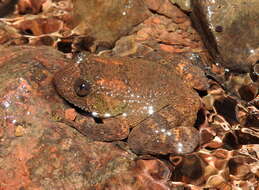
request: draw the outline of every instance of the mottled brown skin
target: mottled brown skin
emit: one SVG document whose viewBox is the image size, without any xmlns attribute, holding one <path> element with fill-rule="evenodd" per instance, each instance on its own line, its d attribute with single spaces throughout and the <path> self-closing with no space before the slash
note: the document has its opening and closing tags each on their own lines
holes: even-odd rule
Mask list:
<svg viewBox="0 0 259 190">
<path fill-rule="evenodd" d="M 127 137 L 130 128 L 133 128 L 128 138 L 128 142 L 133 151 L 140 153 L 165 154 L 172 153 L 183 153 L 192 152 L 197 145 L 199 140 L 197 130 L 192 127 L 196 119 L 197 112 L 200 107 L 200 102 L 199 97 L 196 92 L 186 86 L 184 82 L 179 78 L 173 70 L 167 68 L 163 65 L 153 62 L 140 59 L 100 57 L 89 55 L 84 62 L 69 65 L 60 71 L 55 75 L 54 82 L 58 93 L 68 101 L 95 116 L 103 119 L 103 123 L 99 124 L 95 123 L 86 123 L 85 126 L 74 125 L 80 132 L 97 140 L 110 141 L 123 139 Z M 88 82 L 90 89 L 86 96 L 78 96 L 74 88 L 76 81 L 80 79 Z M 125 133 L 118 138 L 117 133 L 121 133 L 122 130 Z M 107 138 L 107 132 L 110 133 Z"/>
</svg>

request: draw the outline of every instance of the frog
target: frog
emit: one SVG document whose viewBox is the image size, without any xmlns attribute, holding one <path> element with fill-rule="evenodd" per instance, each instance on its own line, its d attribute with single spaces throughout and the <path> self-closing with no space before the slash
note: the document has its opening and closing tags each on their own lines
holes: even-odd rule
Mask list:
<svg viewBox="0 0 259 190">
<path fill-rule="evenodd" d="M 86 136 L 98 141 L 116 141 L 123 140 L 127 142 L 130 149 L 137 154 L 184 154 L 193 152 L 199 144 L 199 131 L 193 127 L 197 117 L 197 113 L 201 106 L 201 102 L 198 93 L 186 85 L 186 83 L 180 78 L 175 70 L 165 64 L 160 64 L 156 62 L 139 58 L 97 56 L 99 55 L 89 54 L 82 61 L 69 64 L 55 74 L 54 79 L 54 85 L 59 95 L 72 105 L 84 111 L 90 119 L 82 123 L 70 122 L 69 125 L 73 127 Z"/>
</svg>

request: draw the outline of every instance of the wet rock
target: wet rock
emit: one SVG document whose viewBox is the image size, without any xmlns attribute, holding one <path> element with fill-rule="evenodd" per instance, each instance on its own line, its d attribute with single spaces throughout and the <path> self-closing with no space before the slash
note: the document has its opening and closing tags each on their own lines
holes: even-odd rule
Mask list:
<svg viewBox="0 0 259 190">
<path fill-rule="evenodd" d="M 136 161 L 135 165 L 131 167 L 131 169 L 129 172 L 123 173 L 119 176 L 111 177 L 110 179 L 106 180 L 106 183 L 102 185 L 97 185 L 98 189 L 124 189 L 126 188 L 130 190 L 139 190 L 143 189 L 158 190 L 169 190 L 169 181 L 171 176 L 171 172 L 167 164 L 157 159 L 141 160 L 141 159 Z"/>
<path fill-rule="evenodd" d="M 40 18 L 37 19 L 25 20 L 14 24 L 14 27 L 18 29 L 22 34 L 34 36 L 39 36 L 41 35 L 53 33 L 58 31 L 62 29 L 63 28 L 62 23 L 63 25 L 63 22 L 57 19 L 53 18 L 48 18 L 46 19 Z"/>
<path fill-rule="evenodd" d="M 70 189 L 105 189 L 108 187 L 119 187 L 121 188 L 132 185 L 131 182 L 134 183 L 134 177 L 129 175 L 125 175 L 125 173 L 129 173 L 134 166 L 133 155 L 123 151 L 117 147 L 111 144 L 99 142 L 88 143 L 84 138 L 72 137 L 61 130 L 57 131 L 59 132 L 49 131 L 42 135 L 40 141 L 41 143 L 36 154 L 26 163 L 30 177 L 33 183 L 39 187 L 45 189 L 57 189 L 62 188 L 65 186 Z M 141 172 L 135 173 L 137 177 Z"/>
<path fill-rule="evenodd" d="M 71 31 L 69 31 L 71 27 L 72 11 L 72 2 L 69 0 L 54 1 L 42 0 L 38 1 L 32 0 L 20 0 L 15 7 L 14 13 L 8 17 L 1 19 L 0 28 L 0 44 L 17 45 L 23 45 L 27 44 L 36 45 L 43 45 L 52 46 L 56 47 L 58 42 L 62 37 L 70 35 Z M 7 26 L 2 27 L 2 23 Z"/>
<path fill-rule="evenodd" d="M 148 18 L 139 26 L 135 27 L 134 32 L 131 37 L 127 37 L 121 42 L 117 42 L 114 50 L 117 54 L 116 50 L 122 52 L 121 48 L 116 46 L 124 46 L 128 40 L 130 44 L 134 43 L 138 47 L 135 51 L 131 50 L 131 54 L 135 53 L 139 53 L 139 55 L 145 56 L 146 55 L 139 51 L 147 49 L 148 47 L 159 50 L 160 49 L 166 52 L 172 53 L 191 52 L 198 52 L 198 53 L 203 51 L 203 44 L 200 37 L 196 31 L 192 27 L 190 21 L 188 17 L 184 17 L 183 21 L 180 23 L 175 22 L 174 20 L 163 15 L 153 15 Z M 129 46 L 128 48 L 135 47 L 133 46 Z"/>
<path fill-rule="evenodd" d="M 215 149 L 220 147 L 226 149 L 231 150 L 235 150 L 239 149 L 242 145 L 253 144 L 258 142 L 258 134 L 257 130 L 258 122 L 258 109 L 256 106 L 256 102 L 258 102 L 256 96 L 257 92 L 256 83 L 252 81 L 248 73 L 242 74 L 233 73 L 229 73 L 225 81 L 222 86 L 217 83 L 213 82 L 209 78 L 209 83 L 208 94 L 202 98 L 205 106 L 206 110 L 207 125 L 203 125 L 200 129 L 202 131 L 201 135 L 202 139 L 211 138 L 213 139 L 206 142 L 201 146 L 207 149 Z"/>
<path fill-rule="evenodd" d="M 187 11 L 191 11 L 191 0 L 170 0 L 171 2 L 178 5 L 182 10 Z"/>
<path fill-rule="evenodd" d="M 171 175 L 169 167 L 163 162 L 157 159 L 143 160 L 135 160 L 136 156 L 134 154 L 124 150 L 115 143 L 95 142 L 81 135 L 68 126 L 58 121 L 63 117 L 72 119 L 75 119 L 75 113 L 71 108 L 67 109 L 68 105 L 56 94 L 54 87 L 52 83 L 53 74 L 62 67 L 68 63 L 68 60 L 64 59 L 64 55 L 57 51 L 46 47 L 36 47 L 20 46 L 18 47 L 6 48 L 0 47 L 0 138 L 0 189 L 6 190 L 13 189 L 62 189 L 65 187 L 69 189 L 88 189 L 86 190 L 98 189 L 102 190 L 107 189 L 154 189 L 169 190 L 167 185 Z"/>
<path fill-rule="evenodd" d="M 258 84 L 252 80 L 253 77 L 248 73 L 243 74 L 239 74 L 229 73 L 224 83 L 224 87 L 225 87 L 227 91 L 233 95 L 240 97 L 243 100 L 247 102 L 252 101 L 256 96 L 258 92 Z"/>
<path fill-rule="evenodd" d="M 74 3 L 74 8 L 75 14 L 74 19 L 74 23 L 76 27 L 73 31 L 78 34 L 85 35 L 93 37 L 96 41 L 96 43 L 108 43 L 111 47 L 117 39 L 131 31 L 132 28 L 142 22 L 149 14 L 149 13 L 142 0 L 132 1 L 129 0 L 125 1 L 115 0 L 104 3 L 97 1 L 86 2 L 81 0 L 76 0 Z"/>
<path fill-rule="evenodd" d="M 162 15 L 153 15 L 144 21 L 144 23 L 136 27 L 133 34 L 122 38 L 117 41 L 112 51 L 111 55 L 121 56 L 140 57 L 152 61 L 157 61 L 158 63 L 166 65 L 174 70 L 177 70 L 177 74 L 192 88 L 202 90 L 206 90 L 208 86 L 204 72 L 204 68 L 210 63 L 208 55 L 204 49 L 202 42 L 199 36 L 192 27 L 189 19 L 185 18 L 182 23 L 176 23 L 171 19 Z"/>
<path fill-rule="evenodd" d="M 3 17 L 13 12 L 15 8 L 15 4 L 17 3 L 17 0 L 2 0 L 0 3 L 0 17 Z"/>
<path fill-rule="evenodd" d="M 19 13 L 22 14 L 36 14 L 42 12 L 43 7 L 47 0 L 19 0 L 18 5 L 17 3 Z"/>
<path fill-rule="evenodd" d="M 115 54 L 125 56 L 127 55 L 146 56 L 146 54 L 153 50 L 161 50 L 172 53 L 191 52 L 201 52 L 203 48 L 203 45 L 199 36 L 196 32 L 191 25 L 190 19 L 184 15 L 184 17 L 181 16 L 183 13 L 175 7 L 173 8 L 178 10 L 173 13 L 177 15 L 175 17 L 181 17 L 183 20 L 179 23 L 173 20 L 175 19 L 169 17 L 165 14 L 161 13 L 161 15 L 154 14 L 148 18 L 140 25 L 134 28 L 133 34 L 125 37 L 116 42 L 116 45 L 113 51 Z M 169 7 L 174 5 L 169 3 Z M 122 52 L 125 51 L 125 53 Z"/>
<path fill-rule="evenodd" d="M 62 101 L 55 93 L 52 83 L 52 76 L 54 72 L 63 66 L 66 62 L 61 54 L 49 48 L 41 47 L 34 47 L 22 46 L 10 48 L 1 47 L 0 56 L 0 63 L 1 67 L 0 74 L 0 113 L 1 117 L 0 122 L 1 140 L 0 147 L 0 165 L 6 167 L 0 167 L 0 187 L 4 189 L 19 189 L 24 185 L 28 185 L 32 183 L 28 172 L 29 168 L 26 164 L 28 160 L 32 158 L 34 153 L 38 150 L 37 146 L 40 141 L 40 137 L 44 131 L 50 130 L 51 126 L 58 126 L 55 122 L 51 122 L 52 118 L 52 111 L 65 109 L 61 106 Z M 4 188 L 1 184 L 5 184 Z"/>
<path fill-rule="evenodd" d="M 258 50 L 258 37 L 259 25 L 257 21 L 259 18 L 258 10 L 259 4 L 258 0 L 245 1 L 247 0 L 223 0 L 219 1 L 209 0 L 198 0 L 196 1 L 192 1 L 193 11 L 193 17 L 198 29 L 202 29 L 201 33 L 203 34 L 206 44 L 210 51 L 217 61 L 221 63 L 225 66 L 233 70 L 242 71 L 248 71 L 252 63 L 250 62 L 249 57 L 253 56 Z"/>
<path fill-rule="evenodd" d="M 186 183 L 199 184 L 205 183 L 204 182 L 203 176 L 204 178 L 204 168 L 205 166 L 203 162 L 199 156 L 195 155 L 187 155 L 185 156 L 171 156 L 170 159 L 173 164 L 175 167 L 172 178 L 173 178 L 174 181 L 182 181 Z"/>
<path fill-rule="evenodd" d="M 198 153 L 189 154 L 181 156 L 171 156 L 170 159 L 174 168 L 172 175 L 173 181 L 176 181 L 176 183 L 192 184 L 196 187 L 203 188 L 230 189 L 234 188 L 235 184 L 240 184 L 240 186 L 256 187 L 257 183 L 256 177 L 257 179 L 256 173 L 258 172 L 258 168 L 254 168 L 252 167 L 259 164 L 258 157 L 252 156 L 258 148 L 257 146 L 244 146 L 241 148 L 242 154 L 237 151 L 228 151 L 223 149 L 219 149 L 214 151 L 201 151 Z"/>
<path fill-rule="evenodd" d="M 184 22 L 187 18 L 187 16 L 179 9 L 175 6 L 168 0 L 157 0 L 159 1 L 153 0 L 145 0 L 145 4 L 147 5 L 149 9 L 158 13 L 166 16 L 170 18 L 176 23 L 180 23 Z"/>
<path fill-rule="evenodd" d="M 0 44 L 4 44 L 7 43 L 16 38 L 21 38 L 21 36 L 15 28 L 9 26 L 5 23 L 4 22 L 0 22 Z"/>
</svg>

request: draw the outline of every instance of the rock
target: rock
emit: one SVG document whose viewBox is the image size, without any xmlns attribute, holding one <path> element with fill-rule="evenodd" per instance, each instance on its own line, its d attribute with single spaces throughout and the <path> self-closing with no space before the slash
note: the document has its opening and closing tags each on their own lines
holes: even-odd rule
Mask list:
<svg viewBox="0 0 259 190">
<path fill-rule="evenodd" d="M 35 47 L 21 46 L 8 48 L 0 46 L 0 177 L 0 190 L 23 189 L 63 189 L 65 186 L 67 189 L 88 190 L 96 189 L 100 190 L 111 189 L 150 189 L 169 190 L 167 184 L 170 178 L 171 174 L 169 167 L 164 163 L 158 159 L 148 160 L 135 160 L 136 155 L 122 149 L 115 143 L 95 142 L 77 133 L 70 127 L 57 121 L 63 117 L 69 117 L 74 118 L 74 111 L 66 108 L 68 107 L 56 93 L 52 83 L 53 74 L 68 62 L 60 52 L 46 47 Z"/>
<path fill-rule="evenodd" d="M 44 8 L 44 3 L 48 2 L 46 1 L 48 0 L 20 0 L 17 5 L 18 6 L 18 10 L 20 14 L 37 14 L 41 12 L 42 12 L 43 6 Z"/>
<path fill-rule="evenodd" d="M 74 23 L 76 27 L 73 31 L 78 34 L 90 36 L 94 38 L 98 44 L 101 43 L 100 45 L 107 44 L 112 47 L 114 42 L 122 36 L 130 32 L 132 28 L 142 22 L 149 14 L 149 12 L 142 0 L 137 0 L 133 1 L 129 0 L 123 1 L 118 0 L 106 1 L 105 3 L 101 1 L 93 1 L 76 0 L 74 3 L 74 10 L 75 14 L 74 19 Z"/>
<path fill-rule="evenodd" d="M 0 17 L 3 17 L 11 13 L 14 9 L 16 2 L 16 0 L 1 0 L 0 5 Z"/>
<path fill-rule="evenodd" d="M 112 51 L 112 55 L 120 56 L 139 57 L 167 65 L 177 72 L 184 80 L 187 84 L 193 88 L 201 90 L 206 90 L 208 86 L 204 72 L 204 68 L 210 65 L 209 56 L 204 47 L 200 37 L 191 25 L 189 18 L 184 16 L 185 20 L 180 23 L 175 23 L 172 19 L 162 15 L 153 15 L 144 21 L 144 23 L 136 27 L 133 34 L 123 37 L 117 41 Z"/>
<path fill-rule="evenodd" d="M 146 5 L 148 6 L 148 8 L 158 13 L 166 16 L 170 18 L 176 23 L 180 23 L 184 22 L 187 18 L 187 15 L 186 15 L 179 9 L 175 6 L 168 0 L 144 0 Z"/>
<path fill-rule="evenodd" d="M 23 126 L 19 125 L 18 125 L 15 130 L 15 135 L 16 137 L 23 136 L 25 132 L 25 130 Z"/>
<path fill-rule="evenodd" d="M 72 50 L 71 44 L 73 43 L 67 39 L 65 40 L 62 38 L 71 35 L 72 19 L 72 2 L 69 0 L 61 0 L 57 1 L 43 0 L 7 0 L 4 2 L 16 3 L 15 9 L 12 14 L 5 18 L 2 18 L 0 24 L 0 44 L 10 45 L 23 45 L 27 44 L 34 45 L 42 45 L 53 46 L 60 50 L 65 52 L 68 49 Z M 1 1 L 0 3 L 0 10 L 1 8 Z"/>
<path fill-rule="evenodd" d="M 51 108 L 62 109 L 57 103 L 61 105 L 62 101 L 56 94 L 51 82 L 53 72 L 66 63 L 61 54 L 48 48 L 42 47 L 32 47 L 22 46 L 10 48 L 0 47 L 0 63 L 1 67 L 0 74 L 0 113 L 1 117 L 0 122 L 1 139 L 0 146 L 0 189 L 18 189 L 24 186 L 29 187 L 32 182 L 29 175 L 29 167 L 26 165 L 27 161 L 33 158 L 33 154 L 38 151 L 40 139 L 43 133 L 49 131 L 54 126 L 58 126 L 55 122 L 51 122 L 52 115 Z"/>
<path fill-rule="evenodd" d="M 121 171 L 121 176 L 117 175 L 106 180 L 105 184 L 101 184 L 94 186 L 91 187 L 94 189 L 103 190 L 108 189 L 121 190 L 125 189 L 132 190 L 139 190 L 143 189 L 154 190 L 169 190 L 169 180 L 171 176 L 171 172 L 169 168 L 168 164 L 160 160 L 156 159 L 152 158 L 154 159 L 142 160 L 140 159 L 136 161 L 134 166 L 132 166 L 130 171 L 128 172 L 122 173 Z"/>
<path fill-rule="evenodd" d="M 251 64 L 249 57 L 253 56 L 258 51 L 259 35 L 258 30 L 259 32 L 259 0 L 253 0 L 249 1 L 243 0 L 223 0 L 219 1 L 211 0 L 198 0 L 193 2 L 193 19 L 204 38 L 205 43 L 216 61 L 233 70 L 240 71 L 249 71 Z"/>
<path fill-rule="evenodd" d="M 88 142 L 82 138 L 70 137 L 60 129 L 59 132 L 49 131 L 54 133 L 45 133 L 40 140 L 43 142 L 38 148 L 37 154 L 34 155 L 27 163 L 30 178 L 35 185 L 44 189 L 61 189 L 65 186 L 69 189 L 105 189 L 105 184 L 109 184 L 109 181 L 114 180 L 114 186 L 121 184 L 116 184 L 122 174 L 129 172 L 134 165 L 133 159 L 135 155 L 125 152 L 112 144 L 100 142 Z M 131 181 L 131 175 L 126 178 Z"/>
<path fill-rule="evenodd" d="M 8 42 L 16 38 L 22 37 L 21 36 L 15 28 L 9 26 L 5 23 L 4 22 L 0 22 L 0 44 L 3 44 Z"/>
<path fill-rule="evenodd" d="M 26 35 L 39 36 L 41 35 L 53 33 L 59 31 L 63 28 L 63 22 L 57 19 L 53 18 L 46 18 L 48 19 L 40 18 L 36 18 L 34 19 L 21 21 L 14 24 L 14 27 L 21 31 L 21 33 L 25 34 Z"/>
<path fill-rule="evenodd" d="M 242 187 L 255 187 L 258 185 L 256 173 L 259 169 L 253 169 L 252 167 L 259 164 L 258 159 L 252 156 L 258 149 L 258 145 L 250 145 L 241 147 L 242 153 L 236 150 L 230 151 L 222 149 L 215 150 L 211 151 L 207 151 L 196 153 L 180 156 L 170 156 L 170 159 L 174 167 L 174 171 L 172 174 L 172 178 L 176 183 L 180 183 L 196 185 L 200 188 L 232 189 L 234 187 L 230 184 L 238 184 Z"/>
<path fill-rule="evenodd" d="M 176 4 L 183 10 L 187 11 L 191 11 L 191 0 L 169 0 L 173 3 Z"/>
</svg>

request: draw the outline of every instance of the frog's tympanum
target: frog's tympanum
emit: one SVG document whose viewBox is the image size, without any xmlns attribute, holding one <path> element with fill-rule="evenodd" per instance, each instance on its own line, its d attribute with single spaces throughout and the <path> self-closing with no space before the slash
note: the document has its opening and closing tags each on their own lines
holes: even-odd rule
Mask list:
<svg viewBox="0 0 259 190">
<path fill-rule="evenodd" d="M 171 153 L 182 154 L 192 152 L 197 146 L 199 142 L 199 138 L 198 131 L 193 127 L 200 104 L 199 96 L 181 80 L 172 68 L 155 62 L 139 59 L 98 57 L 90 54 L 83 62 L 69 65 L 57 73 L 54 79 L 55 85 L 59 94 L 69 102 L 87 112 L 100 121 L 95 123 L 87 122 L 79 126 L 74 126 L 82 133 L 96 140 L 107 141 L 119 140 L 128 138 L 128 143 L 130 147 L 134 152 L 144 154 L 148 153 L 153 154 L 166 154 Z M 112 135 L 122 131 L 127 131 L 118 139 Z"/>
</svg>

